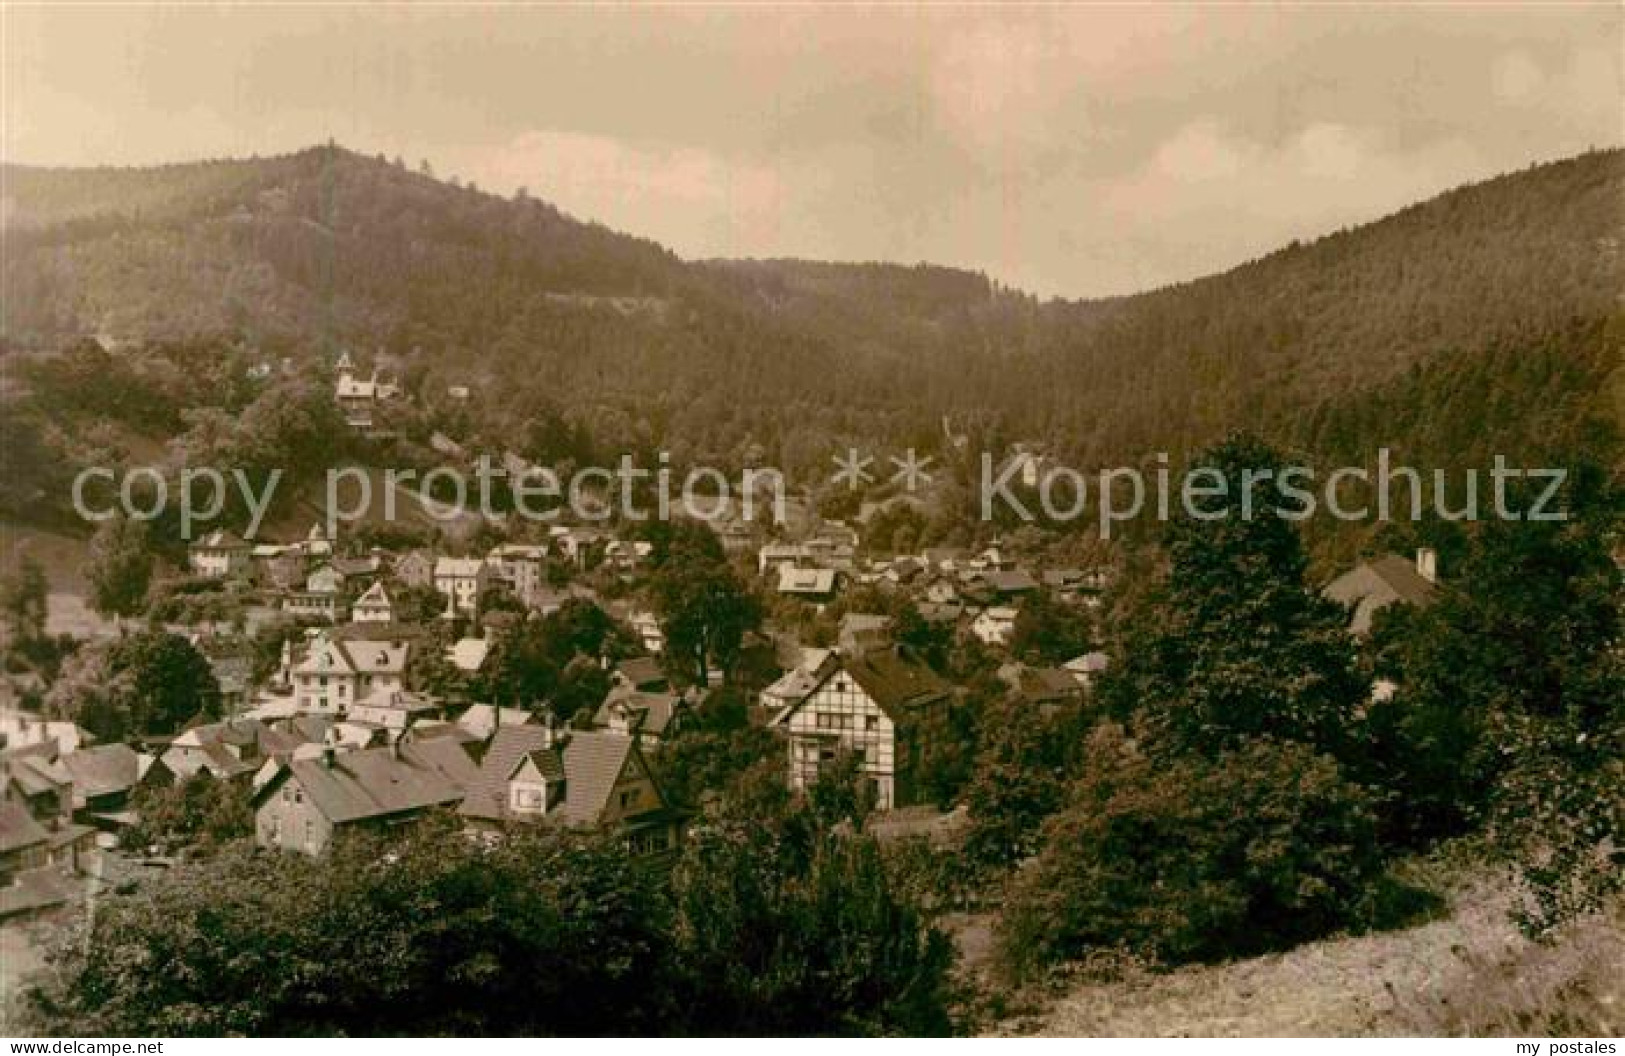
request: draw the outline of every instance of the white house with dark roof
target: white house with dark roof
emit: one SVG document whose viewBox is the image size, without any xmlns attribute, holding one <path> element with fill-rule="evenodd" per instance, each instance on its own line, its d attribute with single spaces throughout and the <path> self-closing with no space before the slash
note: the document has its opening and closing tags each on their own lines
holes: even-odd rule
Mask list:
<svg viewBox="0 0 1625 1056">
<path fill-rule="evenodd" d="M 790 787 L 800 792 L 816 782 L 821 772 L 844 753 L 856 753 L 874 792 L 876 807 L 883 810 L 914 803 L 913 775 L 921 750 L 922 721 L 947 704 L 951 688 L 926 667 L 897 649 L 850 656 L 836 652 L 813 673 L 811 689 L 772 718 L 771 725 L 786 734 Z"/>
<path fill-rule="evenodd" d="M 303 654 L 291 668 L 291 680 L 298 710 L 309 713 L 343 713 L 359 700 L 376 692 L 403 691 L 410 646 L 405 640 L 339 639 L 324 631 L 310 638 Z"/>
<path fill-rule="evenodd" d="M 356 601 L 351 609 L 351 620 L 355 623 L 373 623 L 386 624 L 393 623 L 395 618 L 393 603 L 382 581 L 380 580 L 373 583 Z"/>
<path fill-rule="evenodd" d="M 188 565 L 195 575 L 211 578 L 230 578 L 246 575 L 249 570 L 252 548 L 249 543 L 228 529 L 218 528 L 210 531 L 190 545 L 188 552 Z"/>
</svg>

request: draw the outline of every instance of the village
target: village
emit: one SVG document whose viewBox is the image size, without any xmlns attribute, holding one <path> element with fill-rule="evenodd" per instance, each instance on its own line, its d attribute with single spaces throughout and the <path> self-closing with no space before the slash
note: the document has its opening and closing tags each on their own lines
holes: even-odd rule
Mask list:
<svg viewBox="0 0 1625 1056">
<path fill-rule="evenodd" d="M 132 846 L 142 821 L 138 805 L 154 790 L 203 780 L 239 790 L 253 812 L 252 839 L 263 848 L 320 857 L 346 831 L 399 828 L 432 813 L 455 816 L 473 838 L 494 839 L 513 825 L 561 825 L 613 830 L 642 853 L 671 853 L 704 802 L 679 802 L 662 785 L 659 755 L 725 684 L 723 667 L 673 663 L 666 642 L 670 620 L 650 582 L 656 542 L 598 526 L 546 525 L 529 541 L 502 541 L 483 553 L 391 548 L 328 537 L 318 522 L 301 539 L 250 541 L 219 527 L 190 542 L 183 576 L 195 589 L 223 593 L 276 629 L 274 660 L 255 676 L 253 632 L 243 620 L 165 624 L 204 658 L 219 690 L 218 714 L 198 714 L 175 730 L 106 743 L 78 724 L 24 707 L 32 686 L 13 675 L 0 721 L 0 921 L 25 922 L 60 914 L 146 870 L 163 869 L 184 849 Z M 1023 617 L 1060 619 L 1079 645 L 1094 640 L 1110 567 L 1040 567 L 1019 562 L 999 547 L 927 547 L 916 553 L 867 554 L 854 525 L 815 517 L 796 534 L 743 521 L 692 529 L 710 538 L 747 593 L 764 600 L 766 617 L 738 635 L 727 689 L 748 696 L 748 722 L 772 733 L 786 786 L 803 793 L 840 760 L 855 761 L 873 798 L 877 821 L 951 828 L 963 808 L 932 801 L 919 776 L 944 714 L 966 691 L 947 674 L 956 666 L 921 655 L 920 633 L 950 650 L 974 649 L 1021 715 L 1083 705 L 1109 661 L 1097 647 L 1062 655 L 1013 648 Z M 564 715 L 546 699 L 496 699 L 483 676 L 527 619 L 555 616 L 568 607 L 613 625 L 596 654 L 573 657 L 596 672 L 592 696 Z M 1428 605 L 1437 587 L 1437 556 L 1424 549 L 1412 560 L 1391 555 L 1358 566 L 1325 587 L 1325 595 L 1348 607 L 1353 634 L 1369 633 L 1374 613 L 1391 604 Z M 340 361 L 335 396 L 352 428 L 371 429 L 373 401 L 396 397 L 388 382 L 359 381 L 348 356 Z M 1037 458 L 1020 449 L 1024 477 L 1042 472 Z M 910 641 L 898 640 L 899 612 L 918 630 Z"/>
</svg>

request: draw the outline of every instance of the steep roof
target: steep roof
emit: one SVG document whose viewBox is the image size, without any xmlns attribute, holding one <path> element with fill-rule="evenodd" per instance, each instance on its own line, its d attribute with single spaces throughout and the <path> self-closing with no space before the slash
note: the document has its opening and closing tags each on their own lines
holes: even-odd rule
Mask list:
<svg viewBox="0 0 1625 1056">
<path fill-rule="evenodd" d="M 948 685 L 926 666 L 907 658 L 898 650 L 868 653 L 854 657 L 842 657 L 841 665 L 876 703 L 895 719 L 901 717 L 900 713 L 914 706 L 942 698 L 948 691 Z"/>
<path fill-rule="evenodd" d="M 416 752 L 385 747 L 336 754 L 331 760 L 318 759 L 294 761 L 287 765 L 287 780 L 296 780 L 314 805 L 330 823 L 341 824 L 405 813 L 458 802 L 463 798 L 463 789 L 434 764 Z M 281 782 L 273 781 L 263 786 L 256 798 L 257 802 Z M 455 741 L 439 741 L 457 747 Z"/>
<path fill-rule="evenodd" d="M 22 805 L 14 802 L 0 802 L 0 853 L 7 853 L 48 842 L 48 833 L 29 813 Z"/>
<path fill-rule="evenodd" d="M 629 685 L 612 689 L 595 713 L 593 723 L 596 729 L 608 726 L 612 713 L 617 709 L 625 711 L 639 732 L 659 737 L 664 734 L 683 703 L 683 699 L 679 694 L 640 691 Z"/>
<path fill-rule="evenodd" d="M 1422 576 L 1413 562 L 1397 555 L 1389 554 L 1375 560 L 1359 565 L 1331 581 L 1322 591 L 1324 596 L 1352 608 L 1349 628 L 1358 635 L 1368 632 L 1376 612 L 1395 601 L 1424 607 L 1432 602 L 1438 590 L 1438 585 Z"/>
<path fill-rule="evenodd" d="M 557 759 L 557 752 L 548 746 L 551 734 L 543 725 L 505 725 L 496 730 L 468 790 L 459 812 L 466 816 L 499 821 L 507 816 L 507 784 L 524 759 L 533 756 L 553 756 L 557 764 L 537 763 L 544 775 L 552 779 L 555 773 L 561 778 L 566 775 L 561 761 Z"/>
<path fill-rule="evenodd" d="M 635 757 L 641 762 L 634 738 L 614 733 L 577 731 L 572 734 L 562 753 L 566 779 L 566 799 L 561 809 L 566 820 L 574 824 L 589 825 L 598 823 L 609 802 L 613 790 L 629 759 Z"/>
<path fill-rule="evenodd" d="M 504 707 L 500 708 L 487 703 L 477 703 L 469 706 L 456 720 L 457 725 L 478 739 L 490 737 L 495 730 L 534 724 L 535 717 L 531 712 L 521 709 Z"/>
<path fill-rule="evenodd" d="M 379 580 L 362 593 L 355 603 L 355 608 L 380 606 L 392 609 L 392 602 L 385 588 L 383 581 Z"/>
<path fill-rule="evenodd" d="M 60 761 L 72 776 L 76 794 L 88 798 L 129 791 L 139 780 L 143 770 L 141 756 L 126 744 L 116 743 L 86 748 L 64 755 Z"/>
</svg>

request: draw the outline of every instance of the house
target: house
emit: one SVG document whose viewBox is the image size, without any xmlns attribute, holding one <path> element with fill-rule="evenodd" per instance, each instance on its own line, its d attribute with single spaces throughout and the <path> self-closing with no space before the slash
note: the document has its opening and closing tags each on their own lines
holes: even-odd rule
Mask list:
<svg viewBox="0 0 1625 1056">
<path fill-rule="evenodd" d="M 785 566 L 798 567 L 811 560 L 811 552 L 805 547 L 800 545 L 780 544 L 767 544 L 758 551 L 758 573 L 765 577 L 771 573 L 777 575 L 780 568 Z"/>
<path fill-rule="evenodd" d="M 669 679 L 659 661 L 653 656 L 629 658 L 620 662 L 611 676 L 612 685 L 626 685 L 645 692 L 659 692 L 669 688 Z"/>
<path fill-rule="evenodd" d="M 389 735 L 394 735 L 413 727 L 417 722 L 440 717 L 444 704 L 438 699 L 426 694 L 414 693 L 399 689 L 380 689 L 373 690 L 354 702 L 347 711 L 346 720 L 351 723 L 374 725 Z"/>
<path fill-rule="evenodd" d="M 980 573 L 976 581 L 979 586 L 990 595 L 993 600 L 1004 602 L 1015 600 L 1039 590 L 1039 583 L 1027 572 L 1020 569 L 990 569 Z"/>
<path fill-rule="evenodd" d="M 16 708 L 0 708 L 0 751 L 51 743 L 55 752 L 71 752 L 90 742 L 92 736 L 71 721 L 49 719 L 31 712 Z"/>
<path fill-rule="evenodd" d="M 494 577 L 504 582 L 527 607 L 535 607 L 547 588 L 547 565 L 549 549 L 545 546 L 521 544 L 506 544 L 492 549 L 487 556 L 487 564 L 491 566 Z"/>
<path fill-rule="evenodd" d="M 246 575 L 250 569 L 251 545 L 228 529 L 219 528 L 210 531 L 190 545 L 188 553 L 188 565 L 195 575 L 210 578 L 234 578 Z"/>
<path fill-rule="evenodd" d="M 155 761 L 151 756 L 142 755 L 126 744 L 109 744 L 86 748 L 62 755 L 60 762 L 72 778 L 76 820 L 105 831 L 115 831 L 134 823 L 136 817 L 128 808 L 131 795 Z"/>
<path fill-rule="evenodd" d="M 630 615 L 628 622 L 633 631 L 637 635 L 644 650 L 654 656 L 659 656 L 664 652 L 665 640 L 664 632 L 659 617 L 649 610 L 637 610 Z"/>
<path fill-rule="evenodd" d="M 260 543 L 253 546 L 250 552 L 251 572 L 254 580 L 261 585 L 283 590 L 291 589 L 303 581 L 307 571 L 306 555 L 303 549 L 297 545 L 287 545 L 272 543 Z"/>
<path fill-rule="evenodd" d="M 380 641 L 364 639 L 341 639 L 324 632 L 315 635 L 307 644 L 304 654 L 291 668 L 291 679 L 299 711 L 322 713 L 342 713 L 356 701 L 377 691 L 403 691 L 410 644 L 402 638 Z"/>
<path fill-rule="evenodd" d="M 1067 661 L 1062 665 L 1062 669 L 1072 676 L 1078 683 L 1086 688 L 1092 687 L 1095 681 L 1107 670 L 1108 658 L 1106 652 L 1094 651 Z"/>
<path fill-rule="evenodd" d="M 839 571 L 850 571 L 855 567 L 856 551 L 856 543 L 854 539 L 848 539 L 845 532 L 829 531 L 815 536 L 806 540 L 803 546 L 810 562 L 825 567 L 834 568 Z"/>
<path fill-rule="evenodd" d="M 1423 607 L 1432 603 L 1438 590 L 1436 552 L 1428 547 L 1417 550 L 1415 562 L 1390 554 L 1358 566 L 1332 580 L 1322 591 L 1322 595 L 1345 606 L 1350 612 L 1349 630 L 1356 635 L 1368 635 L 1376 613 L 1395 602 Z"/>
<path fill-rule="evenodd" d="M 939 677 L 899 649 L 853 656 L 837 653 L 817 671 L 814 688 L 798 701 L 793 701 L 772 720 L 772 726 L 786 733 L 790 786 L 800 792 L 816 782 L 821 772 L 844 753 L 855 753 L 874 793 L 878 810 L 910 805 L 915 801 L 914 775 L 922 749 L 922 725 L 929 716 L 947 706 L 950 689 Z"/>
<path fill-rule="evenodd" d="M 318 757 L 279 763 L 254 792 L 256 842 L 262 847 L 296 851 L 314 856 L 322 854 L 340 832 L 391 827 L 410 823 L 436 808 L 454 808 L 464 797 L 465 784 L 476 773 L 472 761 L 455 738 L 432 738 L 421 742 L 406 736 L 391 745 L 348 752 L 325 749 Z"/>
<path fill-rule="evenodd" d="M 1016 608 L 1005 606 L 995 606 L 982 610 L 971 622 L 971 633 L 984 644 L 992 646 L 1007 646 L 1013 637 L 1017 612 Z"/>
<path fill-rule="evenodd" d="M 601 529 L 587 527 L 555 525 L 549 528 L 549 538 L 551 543 L 566 560 L 579 568 L 586 568 L 592 550 L 602 544 L 606 544 L 609 538 L 609 534 Z"/>
<path fill-rule="evenodd" d="M 884 615 L 861 613 L 847 613 L 841 617 L 837 631 L 837 646 L 843 653 L 854 654 L 887 647 L 891 644 L 892 618 Z"/>
<path fill-rule="evenodd" d="M 1055 467 L 1052 459 L 1027 443 L 1015 443 L 1011 454 L 1000 467 L 997 479 L 1014 481 L 1027 488 L 1037 488 Z"/>
<path fill-rule="evenodd" d="M 436 560 L 433 570 L 433 582 L 435 587 L 448 601 L 447 615 L 460 614 L 471 616 L 477 612 L 479 598 L 490 582 L 490 571 L 485 561 L 478 558 L 462 558 L 442 557 Z"/>
<path fill-rule="evenodd" d="M 827 602 L 834 597 L 837 585 L 837 573 L 834 569 L 805 568 L 788 565 L 778 565 L 777 593 L 815 603 Z"/>
<path fill-rule="evenodd" d="M 393 572 L 396 579 L 406 586 L 429 587 L 434 585 L 434 570 L 435 558 L 425 550 L 413 550 L 402 556 L 395 561 Z"/>
<path fill-rule="evenodd" d="M 928 579 L 918 595 L 924 602 L 941 605 L 957 603 L 960 596 L 960 588 L 958 582 L 950 575 L 937 575 Z"/>
<path fill-rule="evenodd" d="M 344 579 L 339 570 L 329 561 L 316 566 L 307 576 L 303 590 L 290 591 L 284 599 L 283 608 L 289 615 L 322 618 L 334 623 L 339 622 L 344 612 L 342 592 Z"/>
<path fill-rule="evenodd" d="M 0 803 L 18 803 L 49 832 L 58 832 L 73 823 L 73 777 L 57 758 L 49 746 L 38 746 L 7 753 L 0 761 Z"/>
<path fill-rule="evenodd" d="M 652 853 L 674 848 L 680 838 L 682 815 L 672 808 L 643 757 L 636 738 L 610 732 L 558 731 L 544 725 L 502 726 L 493 735 L 459 812 L 476 830 L 495 831 L 507 824 L 547 822 L 582 827 L 614 826 L 624 831 L 635 850 Z"/>
<path fill-rule="evenodd" d="M 351 620 L 355 623 L 374 623 L 389 624 L 394 622 L 395 617 L 393 603 L 382 581 L 373 583 L 357 600 L 351 608 Z"/>
<path fill-rule="evenodd" d="M 366 555 L 354 557 L 336 557 L 331 560 L 331 564 L 339 578 L 340 584 L 370 585 L 378 580 L 386 570 L 386 565 L 382 550 L 376 547 Z"/>
<path fill-rule="evenodd" d="M 58 866 L 71 872 L 78 867 L 82 855 L 94 849 L 95 829 L 73 821 L 75 798 L 72 775 L 55 757 L 50 745 L 13 750 L 0 759 L 0 809 L 10 820 L 0 819 L 0 874 L 10 867 L 20 871 L 46 866 Z M 37 839 L 36 828 L 44 833 L 43 844 Z M 32 824 L 20 821 L 25 816 Z"/>
<path fill-rule="evenodd" d="M 174 738 L 158 760 L 175 780 L 184 780 L 200 773 L 222 780 L 247 779 L 269 759 L 291 755 L 304 741 L 301 737 L 250 718 L 236 718 L 220 722 L 199 724 L 183 731 Z"/>
<path fill-rule="evenodd" d="M 361 377 L 346 351 L 336 365 L 335 399 L 349 425 L 359 430 L 371 430 L 375 421 L 375 411 L 384 402 L 400 395 L 400 387 L 393 381 L 380 378 L 378 368 L 374 368 L 368 377 Z"/>
<path fill-rule="evenodd" d="M 1035 667 L 1022 664 L 1007 664 L 999 669 L 998 675 L 1009 688 L 1011 696 L 1041 714 L 1049 715 L 1070 704 L 1080 702 L 1085 697 L 1085 687 L 1071 673 L 1061 668 Z"/>
<path fill-rule="evenodd" d="M 515 708 L 499 707 L 489 704 L 472 704 L 455 720 L 455 724 L 474 740 L 483 741 L 488 739 L 501 727 L 528 725 L 535 722 L 536 716 L 531 711 Z"/>
<path fill-rule="evenodd" d="M 185 636 L 206 660 L 219 686 L 223 714 L 236 714 L 246 705 L 253 672 L 253 659 L 248 642 L 240 635 L 195 632 Z"/>
<path fill-rule="evenodd" d="M 825 665 L 836 662 L 835 651 L 828 649 L 807 649 L 802 652 L 799 661 L 779 678 L 762 690 L 758 700 L 761 707 L 774 717 L 792 705 L 801 701 L 814 691 L 823 679 Z"/>
<path fill-rule="evenodd" d="M 457 670 L 469 674 L 477 673 L 483 666 L 490 651 L 490 640 L 486 638 L 464 637 L 446 647 L 446 654 L 449 661 Z"/>
<path fill-rule="evenodd" d="M 0 887 L 9 887 L 20 874 L 50 865 L 50 837 L 46 828 L 36 821 L 20 802 L 0 801 Z"/>
<path fill-rule="evenodd" d="M 622 540 L 614 539 L 605 544 L 603 564 L 624 573 L 634 572 L 653 552 L 652 543 L 642 540 Z"/>
<path fill-rule="evenodd" d="M 592 728 L 637 738 L 644 749 L 655 750 L 681 727 L 687 713 L 687 703 L 683 695 L 659 691 L 644 691 L 625 685 L 613 687 L 593 716 Z"/>
<path fill-rule="evenodd" d="M 970 559 L 970 552 L 962 547 L 933 547 L 922 550 L 921 558 L 932 572 L 954 572 Z"/>
</svg>

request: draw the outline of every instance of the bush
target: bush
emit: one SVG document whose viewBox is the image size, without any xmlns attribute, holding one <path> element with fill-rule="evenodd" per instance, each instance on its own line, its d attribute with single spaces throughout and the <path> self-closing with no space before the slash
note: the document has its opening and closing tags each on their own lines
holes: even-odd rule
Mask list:
<svg viewBox="0 0 1625 1056">
<path fill-rule="evenodd" d="M 1214 758 L 1182 757 L 1152 763 L 1115 726 L 1102 726 L 1090 739 L 1083 777 L 1073 789 L 1068 807 L 1047 826 L 1045 847 L 1035 865 L 1016 880 L 999 929 L 999 955 L 1006 970 L 1017 978 L 1033 976 L 1047 966 L 1098 950 L 1120 948 L 1165 962 L 1205 961 L 1277 948 L 1370 921 L 1380 865 L 1373 812 L 1364 792 L 1344 779 L 1335 761 L 1303 745 L 1258 739 Z"/>
</svg>

